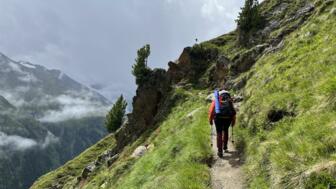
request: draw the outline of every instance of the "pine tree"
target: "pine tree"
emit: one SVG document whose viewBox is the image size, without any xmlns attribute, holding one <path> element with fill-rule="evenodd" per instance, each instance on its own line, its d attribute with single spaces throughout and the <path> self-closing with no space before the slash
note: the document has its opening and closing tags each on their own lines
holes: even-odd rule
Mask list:
<svg viewBox="0 0 336 189">
<path fill-rule="evenodd" d="M 245 0 L 245 4 L 243 8 L 242 8 L 237 20 L 236 20 L 238 27 L 239 39 L 238 41 L 243 44 L 247 42 L 248 39 L 250 34 L 263 27 L 264 23 L 264 20 L 260 13 L 258 0 Z"/>
<path fill-rule="evenodd" d="M 132 74 L 135 76 L 136 80 L 136 84 L 140 86 L 141 85 L 146 82 L 151 71 L 151 70 L 147 65 L 148 58 L 150 54 L 150 45 L 146 44 L 148 45 L 146 45 L 138 50 L 137 53 L 137 57 L 135 60 L 136 63 L 132 66 Z"/>
<path fill-rule="evenodd" d="M 126 107 L 127 107 L 127 103 L 123 96 L 121 95 L 117 100 L 111 109 L 108 113 L 105 120 L 105 125 L 107 129 L 110 133 L 115 131 L 120 128 L 124 119 Z"/>
</svg>

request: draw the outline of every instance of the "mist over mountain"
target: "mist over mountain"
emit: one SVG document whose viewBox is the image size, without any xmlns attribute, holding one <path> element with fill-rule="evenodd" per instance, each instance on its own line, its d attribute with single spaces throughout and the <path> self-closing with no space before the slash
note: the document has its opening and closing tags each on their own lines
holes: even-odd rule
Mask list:
<svg viewBox="0 0 336 189">
<path fill-rule="evenodd" d="M 106 131 L 103 125 L 103 121 L 106 113 L 110 105 L 110 101 L 95 91 L 77 82 L 59 70 L 49 69 L 42 66 L 22 61 L 15 61 L 0 53 L 0 169 L 0 189 L 17 188 L 28 188 L 37 177 L 61 165 L 106 135 Z"/>
</svg>

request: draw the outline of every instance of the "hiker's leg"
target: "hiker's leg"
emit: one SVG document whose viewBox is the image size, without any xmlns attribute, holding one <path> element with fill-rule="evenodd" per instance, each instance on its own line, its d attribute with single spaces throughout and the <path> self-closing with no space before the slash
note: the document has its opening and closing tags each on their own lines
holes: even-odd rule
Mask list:
<svg viewBox="0 0 336 189">
<path fill-rule="evenodd" d="M 222 142 L 223 144 L 222 137 L 222 132 L 217 132 L 217 147 L 219 152 L 222 148 Z"/>
<path fill-rule="evenodd" d="M 223 144 L 223 123 L 222 119 L 215 119 L 216 130 L 217 136 L 217 144 L 218 152 L 222 152 Z"/>
<path fill-rule="evenodd" d="M 223 145 L 224 148 L 222 149 L 227 150 L 228 141 L 229 129 L 231 122 L 231 120 L 226 119 L 224 122 L 224 129 L 223 127 L 224 133 L 224 138 L 223 142 L 224 144 L 223 143 L 224 147 Z"/>
<path fill-rule="evenodd" d="M 228 129 L 226 128 L 224 128 L 224 137 L 223 144 L 224 142 L 223 146 L 224 144 L 223 149 L 226 150 L 227 150 L 228 138 Z"/>
</svg>

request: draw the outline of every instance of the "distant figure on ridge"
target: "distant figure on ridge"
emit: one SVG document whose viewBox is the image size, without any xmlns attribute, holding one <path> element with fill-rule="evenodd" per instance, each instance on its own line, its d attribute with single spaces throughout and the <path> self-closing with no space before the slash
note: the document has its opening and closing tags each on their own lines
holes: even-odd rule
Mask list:
<svg viewBox="0 0 336 189">
<path fill-rule="evenodd" d="M 236 113 L 235 109 L 233 105 L 233 101 L 229 92 L 225 90 L 220 91 L 216 90 L 215 89 L 214 96 L 214 100 L 213 100 L 209 109 L 209 121 L 210 125 L 213 125 L 213 120 L 215 123 L 217 135 L 217 142 L 218 154 L 216 154 L 220 157 L 223 157 L 223 150 L 227 152 L 228 137 L 229 133 L 229 129 L 230 125 L 234 126 L 236 121 Z"/>
</svg>

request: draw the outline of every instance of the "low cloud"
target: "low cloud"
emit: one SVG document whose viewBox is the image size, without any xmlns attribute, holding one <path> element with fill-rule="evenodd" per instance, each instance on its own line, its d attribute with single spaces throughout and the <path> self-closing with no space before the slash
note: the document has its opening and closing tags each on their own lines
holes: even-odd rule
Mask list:
<svg viewBox="0 0 336 189">
<path fill-rule="evenodd" d="M 69 91 L 62 95 L 56 96 L 47 95 L 43 94 L 42 89 L 37 88 L 33 89 L 39 94 L 33 100 L 27 101 L 22 97 L 26 92 L 30 90 L 29 87 L 18 87 L 11 90 L 0 90 L 0 95 L 6 99 L 19 110 L 22 108 L 28 108 L 28 112 L 30 107 L 39 107 L 43 109 L 52 107 L 55 109 L 48 109 L 44 112 L 38 112 L 35 118 L 42 122 L 59 122 L 71 119 L 78 119 L 86 117 L 95 116 L 105 116 L 110 107 L 99 100 L 97 94 L 91 91 L 85 90 L 79 92 L 73 91 Z"/>
<path fill-rule="evenodd" d="M 51 144 L 59 142 L 59 138 L 54 135 L 50 132 L 48 131 L 46 136 L 43 142 L 44 143 L 40 143 L 39 146 L 43 148 L 45 148 Z"/>
<path fill-rule="evenodd" d="M 61 95 L 53 99 L 54 102 L 59 104 L 61 105 L 61 109 L 57 110 L 50 110 L 45 113 L 43 117 L 39 119 L 40 121 L 45 122 L 58 122 L 67 120 L 72 119 L 77 119 L 85 117 L 94 116 L 104 116 L 108 110 L 109 108 L 110 107 L 104 105 L 100 102 L 91 100 L 91 99 L 90 95 L 83 97 L 83 96 Z"/>
<path fill-rule="evenodd" d="M 43 149 L 45 148 L 51 144 L 56 143 L 59 141 L 59 138 L 58 138 L 50 132 L 48 130 L 48 132 L 46 136 L 42 142 L 38 142 L 35 140 L 30 138 L 26 138 L 21 136 L 15 135 L 8 135 L 5 133 L 0 131 L 0 149 L 5 149 L 13 151 L 22 151 L 36 147 L 42 148 Z"/>
<path fill-rule="evenodd" d="M 17 135 L 8 135 L 2 132 L 0 132 L 0 148 L 5 147 L 18 151 L 27 150 L 25 149 L 31 148 L 37 145 L 38 144 L 35 140 L 27 138 L 22 137 Z"/>
</svg>

